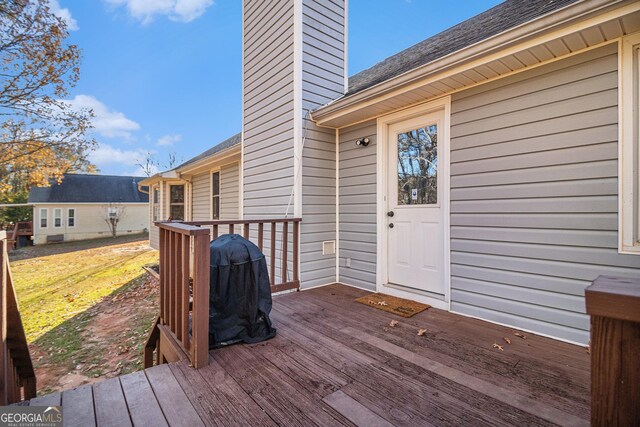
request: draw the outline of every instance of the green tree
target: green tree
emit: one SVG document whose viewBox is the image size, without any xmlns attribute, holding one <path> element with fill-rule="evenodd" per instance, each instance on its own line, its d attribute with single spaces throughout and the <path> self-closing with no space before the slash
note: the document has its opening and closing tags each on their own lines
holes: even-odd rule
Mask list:
<svg viewBox="0 0 640 427">
<path fill-rule="evenodd" d="M 77 46 L 66 42 L 69 35 L 65 21 L 51 12 L 47 0 L 0 0 L 0 195 L 10 193 L 16 198 L 32 185 L 48 185 L 51 178 L 60 180 L 64 173 L 72 171 L 89 171 L 93 169 L 86 157 L 97 142 L 87 136 L 87 132 L 91 127 L 92 111 L 75 109 L 64 99 L 79 78 L 80 50 Z"/>
</svg>

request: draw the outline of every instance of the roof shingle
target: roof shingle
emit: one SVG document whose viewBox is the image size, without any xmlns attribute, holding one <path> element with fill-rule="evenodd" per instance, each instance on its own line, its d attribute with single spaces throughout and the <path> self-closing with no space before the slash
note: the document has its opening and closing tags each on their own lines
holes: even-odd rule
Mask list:
<svg viewBox="0 0 640 427">
<path fill-rule="evenodd" d="M 143 193 L 138 190 L 138 183 L 145 178 L 140 177 L 126 176 L 75 174 L 66 174 L 60 184 L 52 180 L 50 187 L 33 187 L 30 191 L 28 203 L 148 203 L 148 194 Z"/>
</svg>

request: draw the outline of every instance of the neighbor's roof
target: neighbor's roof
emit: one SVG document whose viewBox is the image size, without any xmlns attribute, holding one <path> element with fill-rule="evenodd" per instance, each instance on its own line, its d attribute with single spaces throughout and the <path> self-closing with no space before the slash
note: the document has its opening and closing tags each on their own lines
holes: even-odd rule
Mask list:
<svg viewBox="0 0 640 427">
<path fill-rule="evenodd" d="M 143 177 L 124 176 L 77 174 L 66 174 L 60 184 L 53 181 L 49 187 L 32 187 L 29 196 L 28 203 L 148 203 L 148 194 L 143 193 L 138 190 L 138 182 L 143 181 Z"/>
<path fill-rule="evenodd" d="M 404 73 L 467 47 L 522 24 L 566 6 L 580 0 L 508 0 L 486 11 L 425 40 L 386 59 L 370 68 L 349 77 L 349 88 L 345 96 L 351 95 L 398 76 Z"/>
<path fill-rule="evenodd" d="M 241 133 L 239 133 L 221 142 L 209 149 L 177 166 L 172 170 L 176 170 L 193 163 L 213 155 L 227 149 L 240 144 L 241 142 Z"/>
</svg>

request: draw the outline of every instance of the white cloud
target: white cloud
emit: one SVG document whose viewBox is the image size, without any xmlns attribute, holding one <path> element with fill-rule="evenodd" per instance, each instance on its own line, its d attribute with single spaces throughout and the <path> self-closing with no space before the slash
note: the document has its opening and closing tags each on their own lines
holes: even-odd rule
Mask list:
<svg viewBox="0 0 640 427">
<path fill-rule="evenodd" d="M 205 12 L 207 8 L 214 4 L 214 0 L 111 0 L 103 0 L 107 3 L 117 7 L 124 6 L 132 17 L 138 20 L 143 24 L 149 24 L 158 15 L 164 15 L 172 20 L 182 22 L 189 22 L 201 16 Z"/>
<path fill-rule="evenodd" d="M 136 166 L 140 163 L 143 163 L 149 152 L 143 149 L 127 150 L 120 149 L 107 144 L 101 143 L 95 150 L 90 153 L 89 158 L 91 162 L 100 168 L 111 165 L 132 166 Z"/>
<path fill-rule="evenodd" d="M 175 135 L 165 135 L 158 139 L 156 145 L 161 146 L 171 146 L 175 143 L 181 141 L 182 137 L 182 136 L 178 134 L 173 134 Z"/>
<path fill-rule="evenodd" d="M 123 113 L 115 111 L 109 110 L 107 106 L 92 96 L 86 95 L 77 95 L 74 99 L 67 101 L 72 107 L 77 109 L 88 108 L 92 109 L 95 114 L 93 124 L 96 132 L 105 137 L 111 138 L 118 137 L 129 139 L 132 137 L 132 132 L 140 129 L 140 125 L 136 122 L 126 117 Z"/>
<path fill-rule="evenodd" d="M 77 31 L 79 28 L 76 20 L 72 16 L 70 11 L 68 8 L 64 8 L 59 4 L 58 0 L 49 0 L 49 6 L 51 13 L 65 21 L 67 25 L 67 29 L 70 31 Z"/>
</svg>

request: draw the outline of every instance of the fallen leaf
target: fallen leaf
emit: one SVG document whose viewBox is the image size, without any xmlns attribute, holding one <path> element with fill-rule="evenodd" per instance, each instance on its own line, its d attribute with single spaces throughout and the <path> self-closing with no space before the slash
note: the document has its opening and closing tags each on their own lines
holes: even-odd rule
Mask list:
<svg viewBox="0 0 640 427">
<path fill-rule="evenodd" d="M 384 327 L 383 329 L 386 333 L 387 331 L 388 333 L 389 329 L 388 327 Z"/>
<path fill-rule="evenodd" d="M 389 325 L 389 326 L 394 327 L 398 324 L 398 321 L 396 320 L 391 320 L 390 324 Z"/>
<path fill-rule="evenodd" d="M 526 341 L 527 337 L 525 335 L 518 332 L 514 332 L 514 335 L 522 339 L 525 339 Z"/>
<path fill-rule="evenodd" d="M 590 347 L 588 344 L 585 348 L 585 352 L 588 354 L 591 354 Z"/>
<path fill-rule="evenodd" d="M 511 340 L 507 337 L 503 337 L 503 339 L 507 344 L 511 344 Z"/>
<path fill-rule="evenodd" d="M 428 329 L 419 329 L 417 333 L 418 336 L 424 336 L 426 334 L 427 330 Z"/>
<path fill-rule="evenodd" d="M 493 346 L 493 348 L 496 348 L 500 350 L 500 351 L 504 351 L 504 350 L 503 346 L 500 345 L 496 343 L 494 343 Z"/>
<path fill-rule="evenodd" d="M 388 306 L 389 304 L 384 301 L 380 301 L 376 304 L 383 306 Z"/>
</svg>

